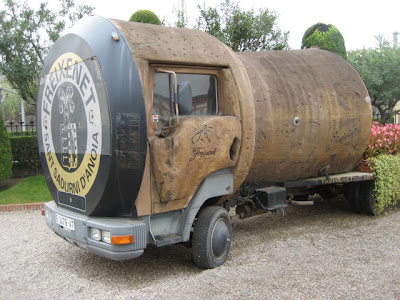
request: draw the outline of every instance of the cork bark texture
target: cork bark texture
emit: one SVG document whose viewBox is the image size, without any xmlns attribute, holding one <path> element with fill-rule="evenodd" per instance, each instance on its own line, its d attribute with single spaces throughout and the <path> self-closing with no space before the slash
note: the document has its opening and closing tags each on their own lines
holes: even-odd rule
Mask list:
<svg viewBox="0 0 400 300">
<path fill-rule="evenodd" d="M 247 180 L 262 182 L 278 182 L 318 176 L 322 168 L 327 167 L 330 174 L 352 171 L 359 161 L 368 143 L 372 118 L 371 108 L 366 87 L 355 69 L 342 58 L 330 52 L 316 49 L 293 51 L 277 51 L 257 53 L 244 53 L 238 54 L 246 68 L 253 88 L 256 112 L 256 145 L 251 169 Z"/>
</svg>

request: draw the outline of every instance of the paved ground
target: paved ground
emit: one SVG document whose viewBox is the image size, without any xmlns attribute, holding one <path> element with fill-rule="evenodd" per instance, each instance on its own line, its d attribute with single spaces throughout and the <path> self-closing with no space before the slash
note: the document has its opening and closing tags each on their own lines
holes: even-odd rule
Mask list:
<svg viewBox="0 0 400 300">
<path fill-rule="evenodd" d="M 66 242 L 51 232 L 38 211 L 0 213 L 0 271 L 0 299 L 400 299 L 400 210 L 392 211 L 389 215 L 377 218 L 352 214 L 342 198 L 312 207 L 291 207 L 285 210 L 285 215 L 270 213 L 236 222 L 231 254 L 224 266 L 211 270 L 200 270 L 193 265 L 189 249 L 180 245 L 147 249 L 142 257 L 128 262 L 114 262 L 93 255 Z"/>
</svg>

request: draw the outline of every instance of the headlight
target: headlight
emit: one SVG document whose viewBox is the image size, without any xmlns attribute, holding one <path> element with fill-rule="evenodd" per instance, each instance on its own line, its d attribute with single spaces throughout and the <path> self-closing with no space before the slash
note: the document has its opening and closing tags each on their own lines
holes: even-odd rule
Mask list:
<svg viewBox="0 0 400 300">
<path fill-rule="evenodd" d="M 90 227 L 90 238 L 97 241 L 102 242 L 109 244 L 116 245 L 120 245 L 133 244 L 134 242 L 134 236 L 132 235 L 116 235 L 112 236 L 110 231 L 102 230 L 92 227 Z"/>
<path fill-rule="evenodd" d="M 101 232 L 102 231 L 96 228 L 91 228 L 91 237 L 92 239 L 97 241 L 101 241 L 102 236 Z"/>
<path fill-rule="evenodd" d="M 102 233 L 102 241 L 106 243 L 111 244 L 111 235 L 109 231 L 107 231 L 103 230 Z"/>
</svg>

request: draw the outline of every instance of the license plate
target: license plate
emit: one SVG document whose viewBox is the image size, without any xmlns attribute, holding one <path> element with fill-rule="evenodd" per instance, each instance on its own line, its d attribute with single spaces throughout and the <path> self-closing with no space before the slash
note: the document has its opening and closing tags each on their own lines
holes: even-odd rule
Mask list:
<svg viewBox="0 0 400 300">
<path fill-rule="evenodd" d="M 55 214 L 56 223 L 65 229 L 73 231 L 75 230 L 75 227 L 74 220 L 71 219 L 57 214 Z"/>
</svg>

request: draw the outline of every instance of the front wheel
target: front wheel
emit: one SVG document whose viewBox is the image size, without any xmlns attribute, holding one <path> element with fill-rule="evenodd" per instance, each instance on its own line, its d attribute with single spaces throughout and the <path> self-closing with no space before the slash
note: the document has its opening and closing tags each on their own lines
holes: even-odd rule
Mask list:
<svg viewBox="0 0 400 300">
<path fill-rule="evenodd" d="M 210 206 L 203 209 L 199 214 L 194 227 L 192 245 L 193 258 L 196 265 L 205 269 L 211 269 L 222 265 L 226 260 L 228 256 L 231 244 L 232 228 L 231 219 L 227 210 L 219 206 Z"/>
</svg>

